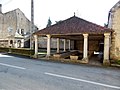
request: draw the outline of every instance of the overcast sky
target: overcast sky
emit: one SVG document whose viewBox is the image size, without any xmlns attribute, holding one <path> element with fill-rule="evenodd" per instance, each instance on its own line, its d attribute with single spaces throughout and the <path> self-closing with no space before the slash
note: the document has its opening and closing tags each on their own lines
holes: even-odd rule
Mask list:
<svg viewBox="0 0 120 90">
<path fill-rule="evenodd" d="M 46 27 L 49 16 L 53 24 L 56 22 L 54 21 L 64 20 L 68 18 L 73 16 L 75 11 L 76 15 L 77 16 L 84 19 L 89 21 L 103 26 L 105 22 L 106 23 L 107 23 L 108 15 L 109 10 L 120 0 L 34 0 L 34 10 L 35 8 L 34 15 L 35 15 L 34 20 L 35 18 L 34 22 L 40 29 Z M 30 20 L 31 16 L 31 0 L 0 0 L 0 4 L 1 2 L 3 5 L 2 9 L 3 13 L 13 10 L 17 8 L 18 8 L 25 13 L 26 17 Z"/>
</svg>

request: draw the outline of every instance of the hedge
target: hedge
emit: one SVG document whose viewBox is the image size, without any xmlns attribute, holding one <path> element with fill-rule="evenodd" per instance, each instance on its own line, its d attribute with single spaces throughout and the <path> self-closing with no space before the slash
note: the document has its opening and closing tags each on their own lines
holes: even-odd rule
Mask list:
<svg viewBox="0 0 120 90">
<path fill-rule="evenodd" d="M 9 52 L 9 48 L 5 47 L 0 47 L 0 52 Z"/>
<path fill-rule="evenodd" d="M 8 53 L 16 54 L 28 56 L 34 55 L 34 50 L 32 50 L 24 48 L 10 48 L 4 47 L 0 47 L 0 52 L 1 52 L 5 53 L 3 52 Z"/>
</svg>

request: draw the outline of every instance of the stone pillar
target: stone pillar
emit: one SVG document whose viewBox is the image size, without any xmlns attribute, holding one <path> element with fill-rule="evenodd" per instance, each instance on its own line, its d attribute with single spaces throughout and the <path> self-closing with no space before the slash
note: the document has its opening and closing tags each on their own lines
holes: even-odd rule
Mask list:
<svg viewBox="0 0 120 90">
<path fill-rule="evenodd" d="M 71 48 L 71 40 L 69 40 L 69 51 Z"/>
<path fill-rule="evenodd" d="M 66 39 L 64 39 L 64 53 L 66 50 Z"/>
<path fill-rule="evenodd" d="M 46 35 L 47 37 L 47 53 L 46 57 L 50 57 L 51 47 L 50 48 L 51 39 L 51 35 Z"/>
<path fill-rule="evenodd" d="M 8 47 L 10 47 L 10 39 L 8 39 Z"/>
<path fill-rule="evenodd" d="M 15 40 L 14 45 L 15 48 L 18 48 L 18 40 Z"/>
<path fill-rule="evenodd" d="M 35 43 L 35 52 L 34 57 L 37 58 L 38 54 L 38 36 L 36 35 L 34 35 Z"/>
<path fill-rule="evenodd" d="M 104 33 L 104 37 L 105 35 L 104 40 L 104 54 L 103 61 L 103 65 L 110 65 L 109 56 L 110 43 L 110 33 Z"/>
<path fill-rule="evenodd" d="M 88 64 L 88 34 L 83 34 L 84 38 L 84 42 L 83 53 L 83 60 L 85 60 Z"/>
<path fill-rule="evenodd" d="M 24 45 L 24 39 L 22 39 L 21 42 L 21 46 L 23 49 Z"/>
<path fill-rule="evenodd" d="M 61 39 L 57 38 L 57 53 L 61 52 L 60 51 L 60 40 Z"/>
<path fill-rule="evenodd" d="M 12 47 L 15 48 L 15 41 L 17 40 L 13 39 Z"/>
<path fill-rule="evenodd" d="M 9 52 L 7 53 L 11 53 L 11 48 L 10 39 L 9 37 L 8 42 Z"/>
</svg>

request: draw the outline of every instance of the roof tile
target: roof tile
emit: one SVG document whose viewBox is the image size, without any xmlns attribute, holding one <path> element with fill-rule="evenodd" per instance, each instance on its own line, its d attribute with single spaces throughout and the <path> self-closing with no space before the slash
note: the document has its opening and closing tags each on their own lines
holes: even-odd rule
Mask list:
<svg viewBox="0 0 120 90">
<path fill-rule="evenodd" d="M 77 34 L 82 33 L 95 33 L 95 34 L 99 33 L 112 32 L 112 30 L 107 28 L 93 23 L 77 17 L 76 16 L 72 16 L 74 17 L 71 17 L 65 20 L 60 22 L 60 23 L 55 24 L 51 26 L 38 31 L 39 32 L 34 33 L 37 34 L 41 35 L 44 34 L 72 34 L 79 33 Z"/>
</svg>

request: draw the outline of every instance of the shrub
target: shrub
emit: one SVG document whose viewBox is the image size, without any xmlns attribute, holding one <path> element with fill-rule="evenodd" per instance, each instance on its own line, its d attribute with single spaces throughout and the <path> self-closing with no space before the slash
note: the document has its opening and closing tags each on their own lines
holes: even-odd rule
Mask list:
<svg viewBox="0 0 120 90">
<path fill-rule="evenodd" d="M 11 53 L 16 54 L 18 54 L 28 56 L 34 55 L 34 50 L 27 49 L 21 48 L 23 49 L 19 48 L 21 49 L 11 48 Z"/>
<path fill-rule="evenodd" d="M 5 47 L 0 47 L 0 52 L 9 52 L 9 48 Z"/>
<path fill-rule="evenodd" d="M 111 63 L 114 64 L 119 64 L 120 66 L 120 60 L 111 60 Z"/>
<path fill-rule="evenodd" d="M 116 63 L 120 65 L 120 60 L 117 60 Z"/>
</svg>

